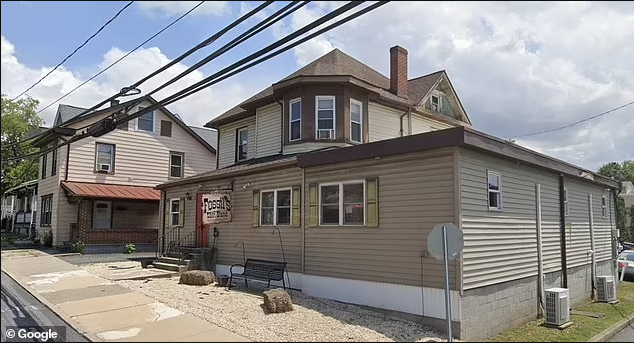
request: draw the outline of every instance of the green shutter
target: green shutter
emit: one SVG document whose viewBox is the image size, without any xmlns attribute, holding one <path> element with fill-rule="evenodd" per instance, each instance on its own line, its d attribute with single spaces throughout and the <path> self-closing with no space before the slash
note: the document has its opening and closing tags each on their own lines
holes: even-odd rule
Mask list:
<svg viewBox="0 0 634 343">
<path fill-rule="evenodd" d="M 259 192 L 258 190 L 254 190 L 253 193 L 253 208 L 252 223 L 252 227 L 255 227 L 254 228 L 259 226 L 259 210 L 260 206 L 259 201 L 260 201 Z"/>
<path fill-rule="evenodd" d="M 297 185 L 292 187 L 292 210 L 291 225 L 298 228 L 301 224 L 301 186 Z"/>
<path fill-rule="evenodd" d="M 367 178 L 366 181 L 366 227 L 379 227 L 379 214 L 378 191 L 378 178 Z"/>
<path fill-rule="evenodd" d="M 180 198 L 179 201 L 179 225 L 182 227 L 184 227 L 184 223 L 185 205 L 185 198 Z"/>
<path fill-rule="evenodd" d="M 318 226 L 318 209 L 317 184 L 310 184 L 309 187 L 309 226 L 314 227 Z"/>
</svg>

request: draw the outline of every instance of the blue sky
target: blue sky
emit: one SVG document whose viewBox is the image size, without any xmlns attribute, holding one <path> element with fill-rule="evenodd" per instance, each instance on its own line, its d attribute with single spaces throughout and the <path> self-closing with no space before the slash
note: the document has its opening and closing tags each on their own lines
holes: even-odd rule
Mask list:
<svg viewBox="0 0 634 343">
<path fill-rule="evenodd" d="M 272 60 L 170 106 L 190 124 L 199 126 L 335 47 L 384 74 L 389 75 L 389 47 L 399 44 L 409 50 L 409 74 L 411 78 L 442 69 L 446 70 L 475 128 L 504 139 L 562 126 L 634 101 L 634 71 L 631 64 L 634 51 L 634 2 L 412 2 L 393 2 L 279 56 Z M 128 2 L 113 1 L 35 2 L 14 1 L 1 3 L 2 59 L 2 92 L 16 96 L 44 75 Z M 95 38 L 29 94 L 40 101 L 41 108 L 49 104 L 130 50 L 193 6 L 198 1 L 136 1 Z M 143 77 L 209 36 L 259 2 L 208 1 L 201 7 L 104 74 L 65 98 L 61 103 L 89 107 Z M 591 121 L 551 133 L 519 138 L 519 144 L 591 169 L 607 162 L 634 159 L 631 137 L 634 130 L 634 105 Z M 345 3 L 340 1 L 314 1 L 283 21 L 190 75 L 157 96 L 159 100 L 303 26 Z M 141 87 L 146 92 L 179 73 L 283 4 L 276 2 L 266 12 L 242 25 L 215 44 L 200 51 Z M 52 122 L 57 105 L 41 113 L 47 123 Z"/>
</svg>

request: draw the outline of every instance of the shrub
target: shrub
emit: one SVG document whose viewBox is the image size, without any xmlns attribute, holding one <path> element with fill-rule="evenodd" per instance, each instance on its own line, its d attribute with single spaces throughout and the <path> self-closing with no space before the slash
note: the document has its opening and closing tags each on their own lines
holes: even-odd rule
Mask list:
<svg viewBox="0 0 634 343">
<path fill-rule="evenodd" d="M 135 252 L 136 250 L 136 246 L 134 244 L 130 243 L 125 246 L 125 254 L 131 254 Z"/>
<path fill-rule="evenodd" d="M 83 241 L 79 240 L 72 244 L 72 248 L 73 252 L 82 253 L 83 253 L 84 250 L 86 245 Z"/>
<path fill-rule="evenodd" d="M 43 235 L 42 244 L 47 247 L 52 247 L 53 245 L 53 236 L 52 231 L 46 231 Z"/>
</svg>

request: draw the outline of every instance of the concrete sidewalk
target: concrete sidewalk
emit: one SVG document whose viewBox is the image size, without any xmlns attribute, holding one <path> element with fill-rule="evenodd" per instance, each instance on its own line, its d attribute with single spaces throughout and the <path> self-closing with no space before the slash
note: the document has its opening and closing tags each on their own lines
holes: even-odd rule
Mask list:
<svg viewBox="0 0 634 343">
<path fill-rule="evenodd" d="M 11 250 L 1 252 L 1 269 L 30 293 L 74 328 L 92 341 L 100 341 L 143 342 L 148 341 L 181 342 L 187 341 L 204 342 L 249 341 L 243 337 L 188 314 L 183 313 L 146 296 L 132 291 L 109 280 L 92 275 L 88 272 L 58 258 L 36 250 Z"/>
</svg>

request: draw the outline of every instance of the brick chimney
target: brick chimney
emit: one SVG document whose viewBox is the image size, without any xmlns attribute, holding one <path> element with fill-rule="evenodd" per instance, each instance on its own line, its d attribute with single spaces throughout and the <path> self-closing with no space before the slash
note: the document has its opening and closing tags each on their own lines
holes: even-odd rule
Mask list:
<svg viewBox="0 0 634 343">
<path fill-rule="evenodd" d="M 110 107 L 112 107 L 118 105 L 120 103 L 119 100 L 114 99 L 110 101 Z"/>
<path fill-rule="evenodd" d="M 408 51 L 404 48 L 398 45 L 390 48 L 390 91 L 398 96 L 406 98 L 408 97 Z"/>
</svg>

